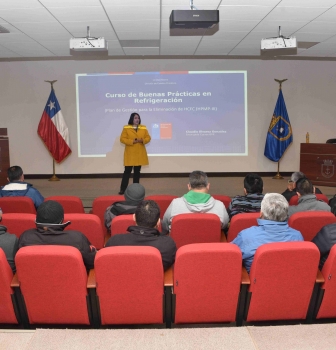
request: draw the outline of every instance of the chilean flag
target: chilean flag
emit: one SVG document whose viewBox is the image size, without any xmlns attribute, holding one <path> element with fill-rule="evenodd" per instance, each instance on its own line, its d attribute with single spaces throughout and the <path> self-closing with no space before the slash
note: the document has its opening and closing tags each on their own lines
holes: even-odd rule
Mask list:
<svg viewBox="0 0 336 350">
<path fill-rule="evenodd" d="M 46 146 L 57 163 L 59 163 L 67 157 L 71 152 L 69 145 L 69 137 L 68 128 L 65 122 L 62 114 L 61 109 L 55 94 L 54 90 L 52 89 L 46 105 L 39 123 L 37 132 L 44 142 Z"/>
</svg>

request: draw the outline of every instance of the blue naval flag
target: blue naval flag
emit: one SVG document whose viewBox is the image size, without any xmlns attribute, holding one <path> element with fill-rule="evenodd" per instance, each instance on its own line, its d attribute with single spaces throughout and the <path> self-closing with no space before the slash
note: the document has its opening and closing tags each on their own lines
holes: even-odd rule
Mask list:
<svg viewBox="0 0 336 350">
<path fill-rule="evenodd" d="M 272 161 L 277 162 L 280 160 L 287 148 L 293 141 L 292 130 L 286 107 L 283 95 L 280 88 L 278 99 L 274 111 L 267 135 L 264 154 L 266 157 Z"/>
</svg>

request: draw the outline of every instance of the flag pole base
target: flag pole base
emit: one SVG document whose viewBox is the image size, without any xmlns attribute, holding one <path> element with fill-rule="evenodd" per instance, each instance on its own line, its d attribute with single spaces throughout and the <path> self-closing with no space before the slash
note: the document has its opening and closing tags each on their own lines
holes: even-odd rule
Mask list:
<svg viewBox="0 0 336 350">
<path fill-rule="evenodd" d="M 278 173 L 271 179 L 279 179 L 277 180 L 282 179 L 284 178 Z"/>
<path fill-rule="evenodd" d="M 278 165 L 277 174 L 272 178 L 275 179 L 279 179 L 277 180 L 282 179 L 284 178 L 280 175 L 279 170 L 279 165 L 280 161 L 278 161 Z"/>
<path fill-rule="evenodd" d="M 60 181 L 60 180 L 55 174 L 55 161 L 53 158 L 53 173 L 52 177 L 47 181 Z"/>
<path fill-rule="evenodd" d="M 49 179 L 47 180 L 49 181 L 60 181 L 60 180 L 55 174 Z"/>
</svg>

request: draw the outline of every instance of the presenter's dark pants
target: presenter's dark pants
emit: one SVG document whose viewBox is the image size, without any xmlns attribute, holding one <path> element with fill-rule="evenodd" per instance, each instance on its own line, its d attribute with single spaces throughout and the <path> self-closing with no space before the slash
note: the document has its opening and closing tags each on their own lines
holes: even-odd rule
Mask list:
<svg viewBox="0 0 336 350">
<path fill-rule="evenodd" d="M 124 192 L 126 189 L 128 185 L 130 176 L 132 171 L 133 166 L 125 166 L 125 169 L 123 175 L 121 184 L 120 191 Z M 140 177 L 141 166 L 134 166 L 134 172 L 133 179 L 133 183 L 139 183 Z"/>
</svg>

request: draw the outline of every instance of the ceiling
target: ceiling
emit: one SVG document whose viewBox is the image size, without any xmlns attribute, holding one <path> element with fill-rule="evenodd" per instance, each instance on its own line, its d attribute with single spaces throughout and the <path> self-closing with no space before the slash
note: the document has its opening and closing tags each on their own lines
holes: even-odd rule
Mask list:
<svg viewBox="0 0 336 350">
<path fill-rule="evenodd" d="M 336 59 L 336 0 L 194 0 L 193 4 L 198 9 L 218 9 L 220 13 L 219 31 L 211 36 L 170 36 L 169 17 L 172 9 L 190 9 L 190 0 L 184 0 L 0 0 L 0 26 L 7 29 L 10 33 L 0 33 L 0 60 L 57 59 L 73 59 L 69 51 L 69 38 L 74 37 L 85 37 L 89 25 L 91 37 L 104 37 L 108 42 L 108 58 L 116 57 L 153 56 L 192 56 L 197 57 L 214 56 L 230 58 L 237 57 L 260 58 L 260 43 L 262 38 L 277 37 L 279 25 L 284 36 L 294 36 L 307 47 L 309 42 L 318 43 L 308 49 L 299 48 L 296 57 L 300 59 Z"/>
</svg>

